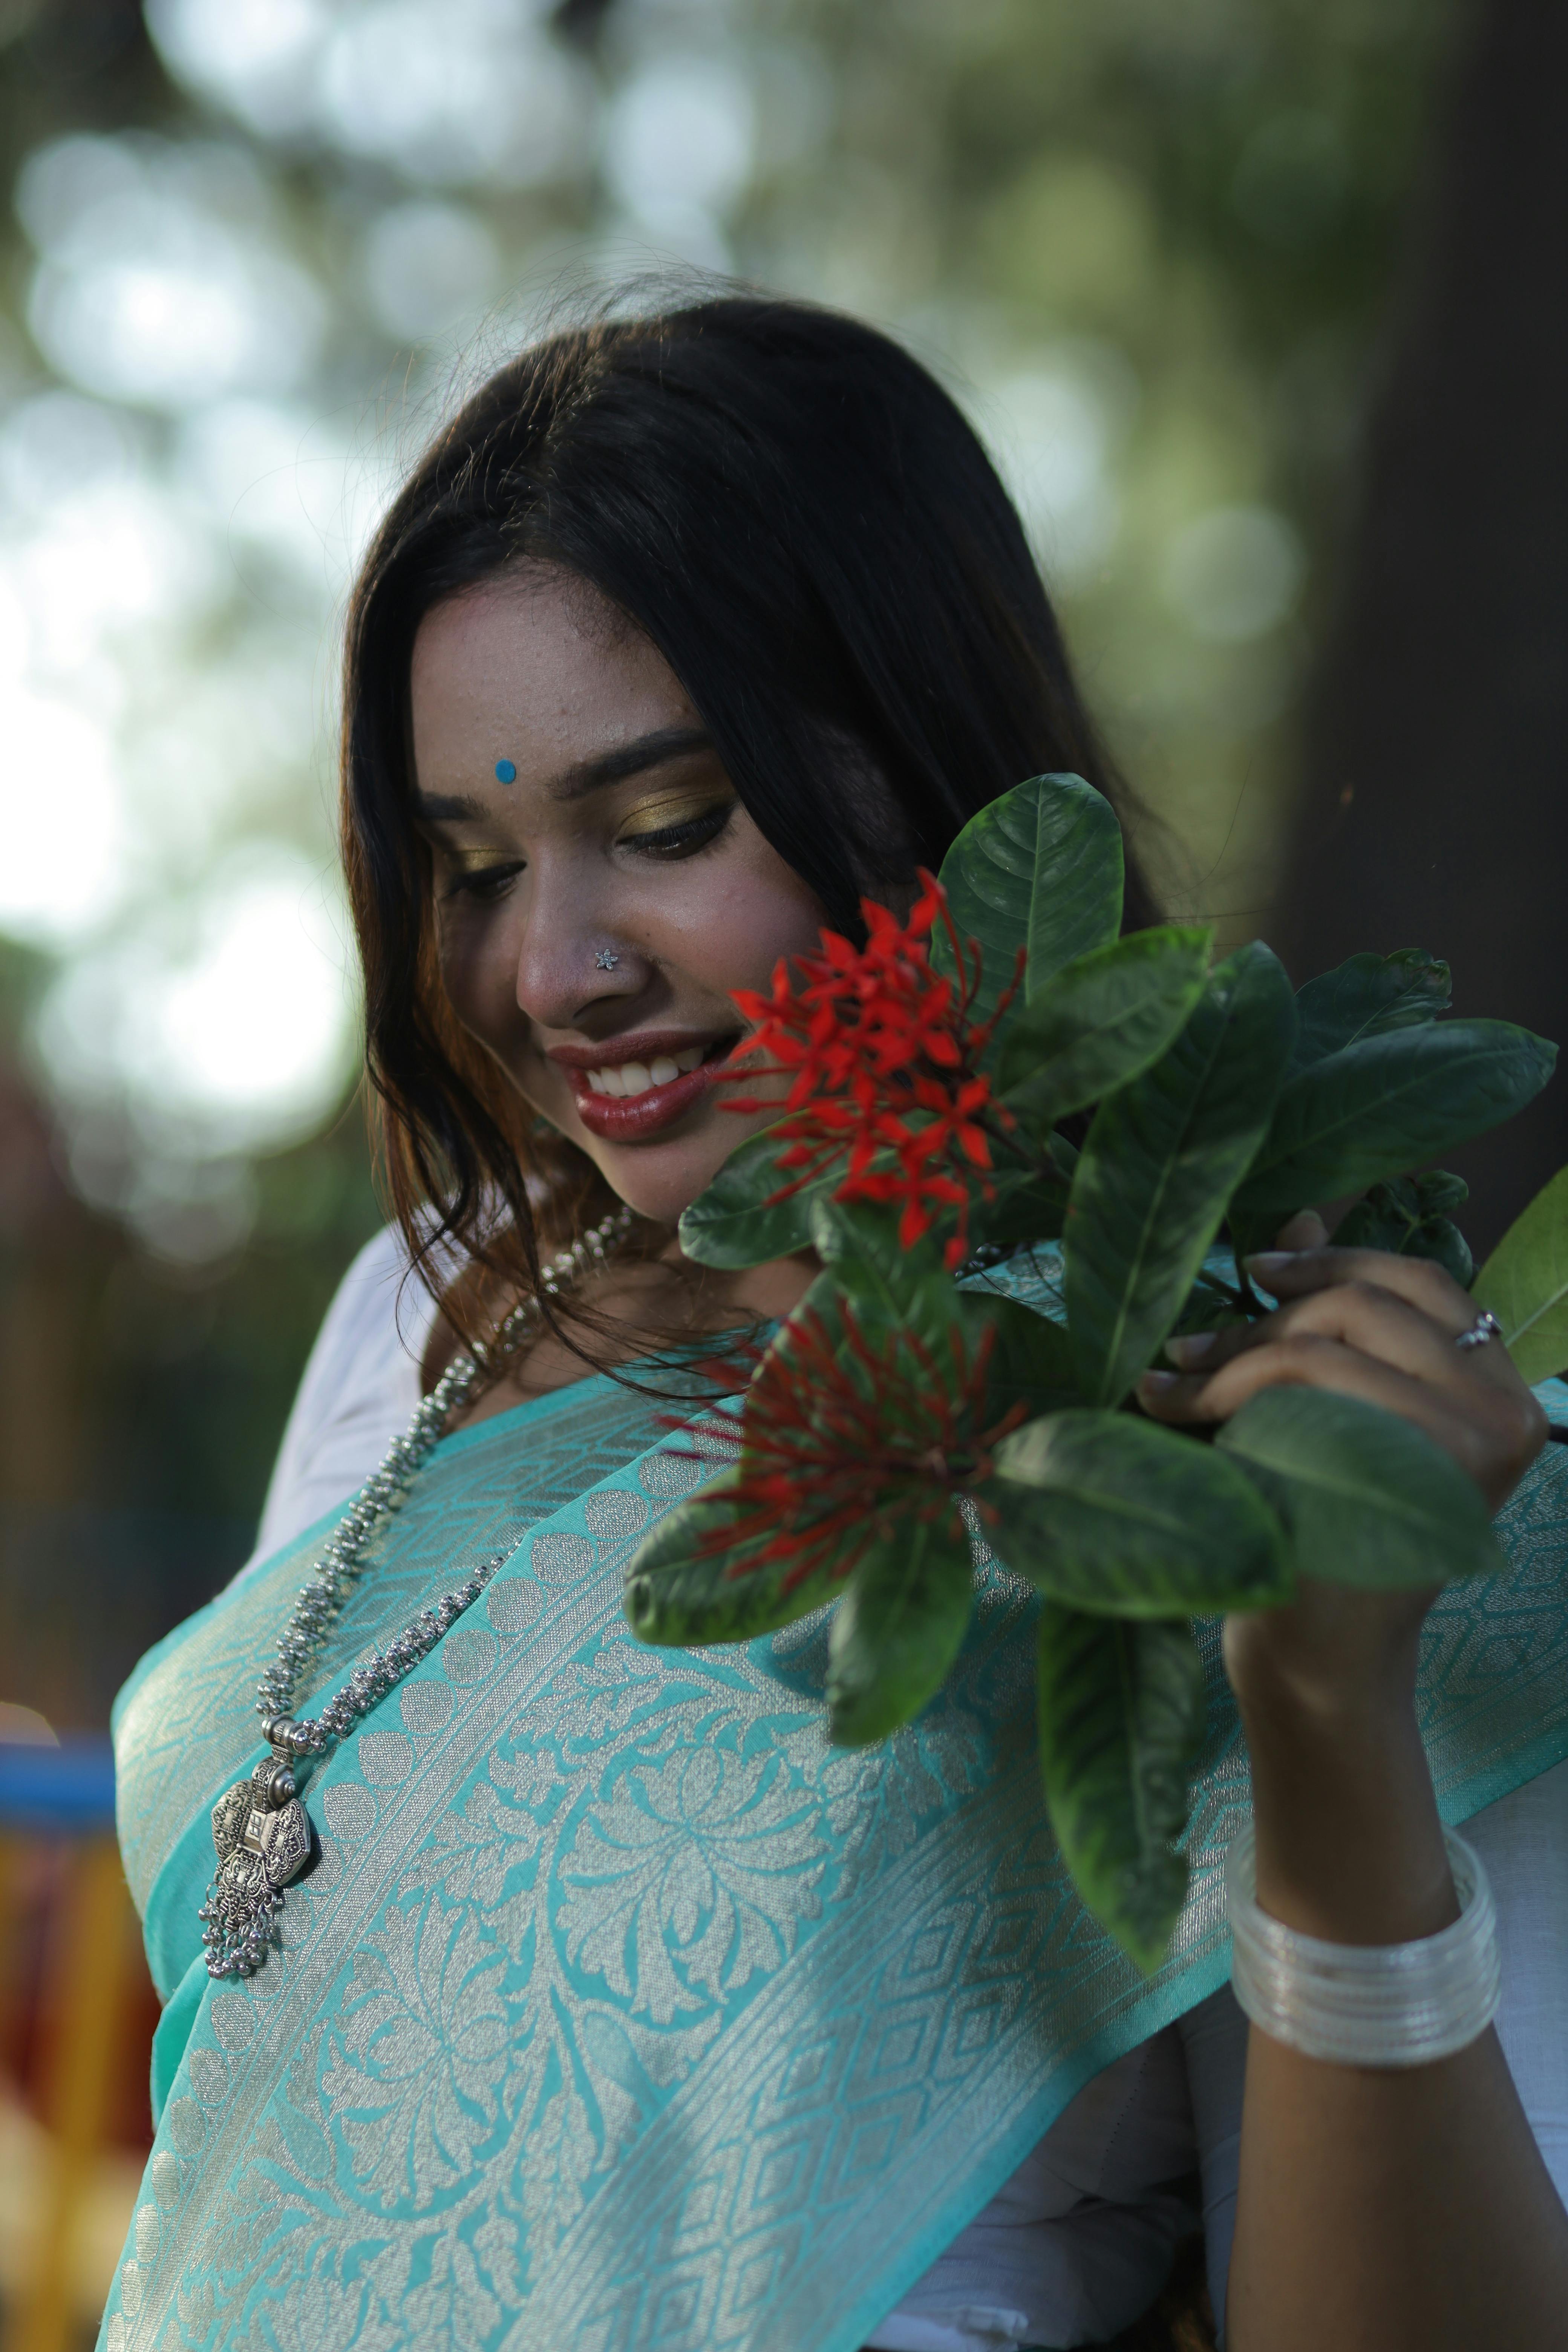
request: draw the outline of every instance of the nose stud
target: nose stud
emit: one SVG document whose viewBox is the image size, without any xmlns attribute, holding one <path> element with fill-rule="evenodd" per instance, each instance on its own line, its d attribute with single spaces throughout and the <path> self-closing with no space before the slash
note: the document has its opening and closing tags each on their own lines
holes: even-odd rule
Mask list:
<svg viewBox="0 0 1568 2352">
<path fill-rule="evenodd" d="M 607 971 L 612 971 L 616 967 L 620 960 L 618 953 L 602 947 L 595 953 L 595 965 L 599 970 Z"/>
</svg>

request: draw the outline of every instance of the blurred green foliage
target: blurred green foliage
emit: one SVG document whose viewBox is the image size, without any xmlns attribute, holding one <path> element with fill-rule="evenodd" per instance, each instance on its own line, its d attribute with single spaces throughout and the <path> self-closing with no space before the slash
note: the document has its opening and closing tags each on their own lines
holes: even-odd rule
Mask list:
<svg viewBox="0 0 1568 2352">
<path fill-rule="evenodd" d="M 818 165 L 808 203 L 837 232 L 819 238 L 806 280 L 885 317 L 944 310 L 926 331 L 983 384 L 1055 362 L 1077 365 L 1100 399 L 1120 524 L 1102 557 L 1058 582 L 1070 636 L 1130 777 L 1168 828 L 1164 884 L 1174 903 L 1251 935 L 1273 896 L 1282 827 L 1292 793 L 1300 695 L 1332 604 L 1362 425 L 1439 66 L 1453 32 L 1454 10 L 1387 0 L 1201 0 L 1179 8 L 1159 0 L 987 0 L 964 7 L 874 0 L 846 9 L 826 3 L 803 12 L 831 54 L 837 108 L 831 161 Z M 1305 556 L 1300 591 L 1271 626 L 1225 608 L 1224 578 L 1204 581 L 1203 518 L 1258 507 L 1285 520 Z M 763 239 L 773 252 L 806 239 L 773 219 Z M 1209 565 L 1223 573 L 1226 549 L 1210 534 Z"/>
<path fill-rule="evenodd" d="M 1158 824 L 1142 841 L 1177 911 L 1215 914 L 1232 938 L 1264 929 L 1292 791 L 1301 688 L 1331 607 L 1359 436 L 1452 8 L 1431 0 L 631 0 L 560 9 L 588 107 L 578 149 L 535 180 L 439 175 L 317 129 L 272 136 L 169 72 L 132 0 L 62 8 L 0 0 L 0 176 L 69 132 L 92 130 L 135 155 L 238 157 L 265 198 L 267 233 L 322 292 L 323 338 L 295 404 L 390 459 L 561 283 L 609 278 L 672 252 L 862 311 L 905 336 L 966 402 L 1016 486 L 1113 748 Z M 244 1553 L 289 1399 L 321 1312 L 350 1255 L 378 1223 L 359 1109 L 235 1174 L 247 1206 L 229 1246 L 205 1259 L 154 1247 L 132 1213 L 86 1205 L 75 1114 L 37 1055 L 34 1010 L 54 979 L 50 958 L 18 947 L 0 956 L 0 1078 L 11 1103 L 0 1173 L 0 1690 L 68 1721 L 95 1721 L 139 1650 L 208 1593 Z M 211 522 L 218 554 L 203 604 L 121 639 L 132 763 L 194 777 L 153 861 L 167 896 L 199 891 L 237 830 L 289 841 L 323 867 L 330 855 L 330 656 L 342 571 L 306 575 L 234 505 Z M 637 107 L 668 76 L 721 68 L 747 97 L 746 166 L 681 227 L 635 176 Z M 461 316 L 411 334 L 408 289 L 376 278 L 376 237 L 418 198 L 495 264 Z M 15 218 L 0 226 L 0 411 L 58 381 L 26 326 L 37 257 Z M 189 522 L 176 428 L 151 401 L 125 401 L 139 463 Z M 239 759 L 247 779 L 232 810 L 204 814 L 200 779 Z"/>
<path fill-rule="evenodd" d="M 5 1662 L 1 1689 L 66 1726 L 102 1723 L 115 1690 L 141 1652 L 210 1595 L 247 1555 L 279 1436 L 310 1345 L 347 1261 L 380 1223 L 357 1099 L 327 1132 L 257 1164 L 255 1223 L 243 1248 L 215 1262 L 182 1265 L 140 1246 L 119 1220 L 95 1213 L 71 1192 L 39 1097 L 15 1060 L 0 1053 L 0 1653 Z M 42 978 L 38 960 L 0 948 L 0 1004 L 14 1024 Z"/>
</svg>

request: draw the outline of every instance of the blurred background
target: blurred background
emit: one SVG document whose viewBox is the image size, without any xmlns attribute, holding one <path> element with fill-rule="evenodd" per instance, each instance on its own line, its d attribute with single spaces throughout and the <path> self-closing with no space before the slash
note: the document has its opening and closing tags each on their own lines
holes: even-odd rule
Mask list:
<svg viewBox="0 0 1568 2352">
<path fill-rule="evenodd" d="M 522 335 L 637 271 L 717 270 L 853 309 L 903 337 L 964 403 L 1016 490 L 1114 751 L 1156 820 L 1141 844 L 1169 907 L 1276 944 L 1300 979 L 1360 947 L 1426 946 L 1453 960 L 1462 1007 L 1568 1030 L 1561 916 L 1568 730 L 1568 13 L 1558 0 L 0 0 L 0 1810 L 14 1772 L 33 1939 L 11 1967 L 6 2061 L 20 2101 L 0 2110 L 0 2287 L 14 2343 L 64 2342 L 103 2291 L 133 2176 L 141 2084 L 71 2091 L 60 2059 L 66 1921 L 114 1900 L 92 1876 L 108 1703 L 140 1652 L 213 1592 L 245 1555 L 290 1391 L 338 1275 L 377 1223 L 358 1100 L 355 986 L 331 845 L 337 630 L 355 557 L 397 474 L 460 391 Z M 1468 1160 L 1477 1255 L 1568 1151 L 1560 1090 Z M 68 2283 L 15 2292 L 26 2176 L 46 2125 L 77 2167 Z M 26 1824 L 26 1790 L 52 1750 L 76 1793 Z M 146 2027 L 147 1996 L 128 1957 L 118 2042 Z"/>
</svg>

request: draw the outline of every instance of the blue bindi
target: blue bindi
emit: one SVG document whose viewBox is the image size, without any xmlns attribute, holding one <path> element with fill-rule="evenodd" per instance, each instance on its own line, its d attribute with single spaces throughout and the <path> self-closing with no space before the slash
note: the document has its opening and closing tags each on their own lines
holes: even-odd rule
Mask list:
<svg viewBox="0 0 1568 2352">
<path fill-rule="evenodd" d="M 502 784 L 510 784 L 515 781 L 517 773 L 516 765 L 510 760 L 504 758 L 497 761 L 494 772 L 497 778 Z"/>
</svg>

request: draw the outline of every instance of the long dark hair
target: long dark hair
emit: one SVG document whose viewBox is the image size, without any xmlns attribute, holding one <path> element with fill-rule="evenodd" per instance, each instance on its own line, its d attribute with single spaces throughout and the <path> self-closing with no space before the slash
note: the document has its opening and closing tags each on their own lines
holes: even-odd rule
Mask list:
<svg viewBox="0 0 1568 2352">
<path fill-rule="evenodd" d="M 523 562 L 553 562 L 589 583 L 651 638 L 687 691 L 750 815 L 843 930 L 858 933 L 860 890 L 937 865 L 971 814 L 1026 775 L 1070 768 L 1118 796 L 1018 519 L 976 436 L 936 380 L 893 341 L 854 320 L 795 301 L 729 295 L 556 333 L 500 367 L 436 438 L 395 499 L 367 556 L 352 600 L 346 638 L 342 849 L 364 974 L 368 1064 L 387 1189 L 416 1264 L 458 1260 L 489 1279 L 447 1288 L 447 1312 L 466 1339 L 479 1336 L 476 1299 L 536 1287 L 541 1242 L 557 1242 L 610 1197 L 584 1155 L 536 1121 L 498 1067 L 457 1024 L 438 975 L 428 855 L 412 823 L 408 677 L 416 627 L 441 601 Z"/>
</svg>

